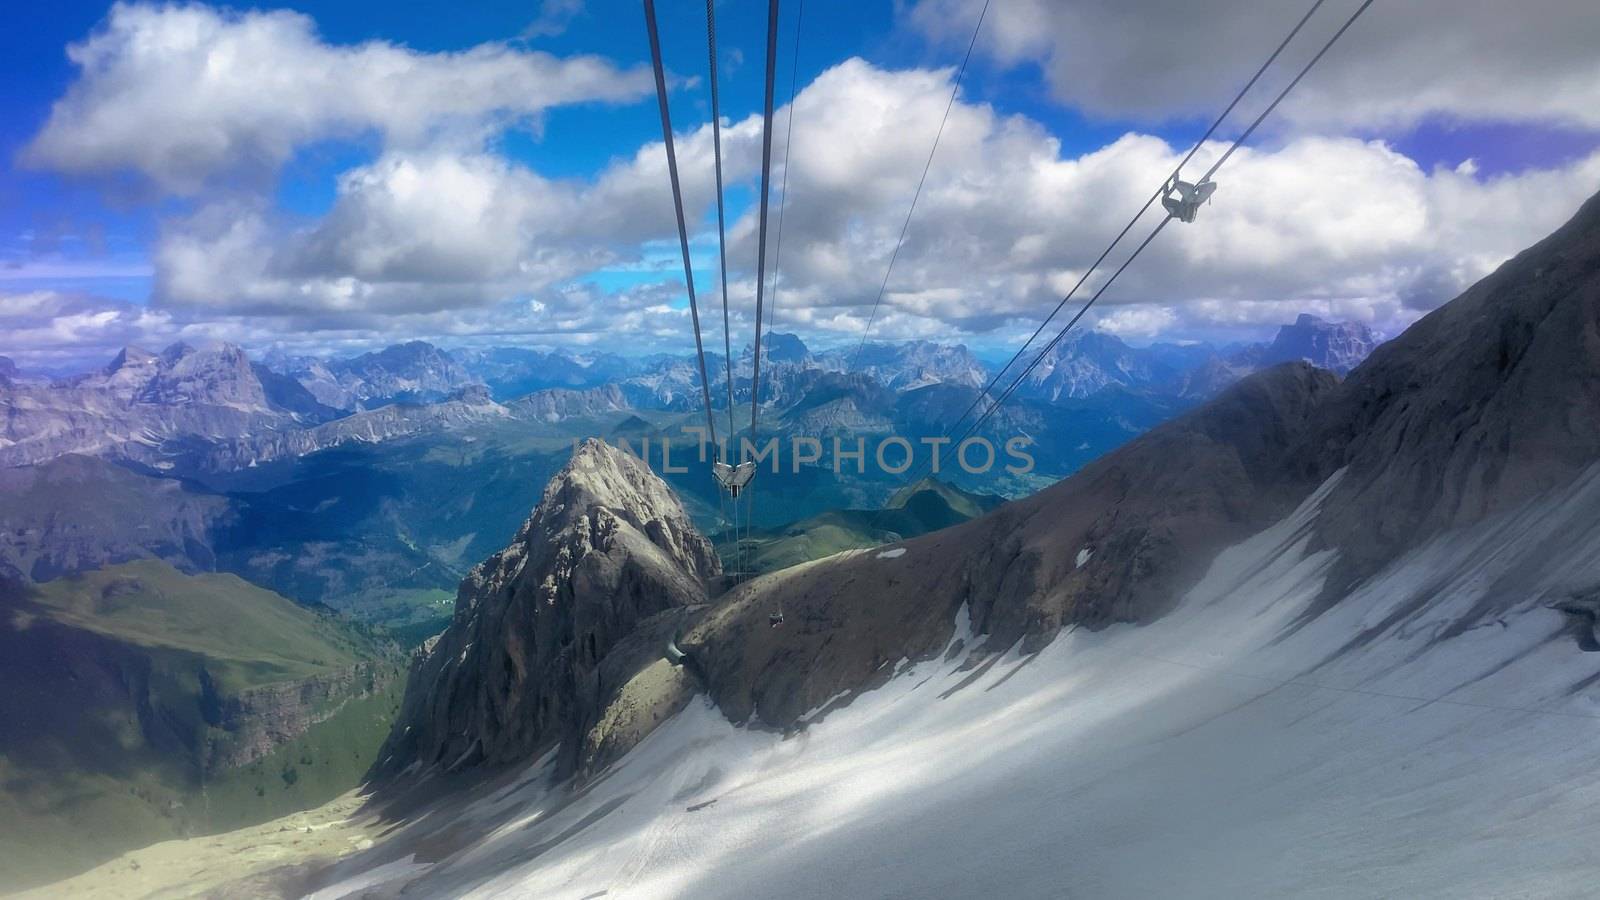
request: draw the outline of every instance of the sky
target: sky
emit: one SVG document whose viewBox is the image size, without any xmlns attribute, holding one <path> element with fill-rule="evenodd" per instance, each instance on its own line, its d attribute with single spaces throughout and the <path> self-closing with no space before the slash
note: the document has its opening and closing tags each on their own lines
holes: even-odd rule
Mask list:
<svg viewBox="0 0 1600 900">
<path fill-rule="evenodd" d="M 26 369 L 65 371 L 105 361 L 123 344 L 230 341 L 255 352 L 342 354 L 413 338 L 454 346 L 597 347 L 627 353 L 690 351 L 693 341 L 641 5 L 621 0 L 549 0 L 528 4 L 355 3 L 341 0 L 260 6 L 70 2 L 19 6 L 0 35 L 0 351 Z M 1008 355 L 1072 286 L 1305 11 L 1301 3 L 991 0 L 953 104 L 952 89 L 984 0 L 783 0 L 779 14 L 767 326 L 822 346 L 911 338 L 963 342 L 982 353 Z M 1395 333 L 1564 221 L 1600 186 L 1600 24 L 1589 0 L 1525 0 L 1516 4 L 1378 0 L 1215 177 L 1220 188 L 1195 223 L 1170 226 L 1104 295 L 1089 321 L 1132 342 L 1260 339 L 1302 311 Z M 717 3 L 732 344 L 753 339 L 766 4 L 727 0 Z M 722 342 L 704 6 L 661 0 L 661 37 L 707 345 Z M 1324 0 L 1296 40 L 1185 171 L 1198 176 L 1360 3 Z M 932 162 L 908 226 L 906 215 L 931 150 Z"/>
</svg>

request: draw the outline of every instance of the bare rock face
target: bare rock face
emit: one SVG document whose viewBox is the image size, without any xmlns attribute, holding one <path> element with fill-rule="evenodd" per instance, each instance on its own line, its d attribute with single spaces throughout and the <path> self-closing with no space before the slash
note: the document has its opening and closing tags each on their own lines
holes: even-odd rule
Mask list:
<svg viewBox="0 0 1600 900">
<path fill-rule="evenodd" d="M 706 600 L 702 582 L 719 571 L 712 545 L 696 531 L 673 492 L 637 459 L 594 439 L 579 447 L 566 467 L 548 485 L 541 500 L 510 546 L 476 567 L 460 587 L 453 623 L 414 665 L 399 719 L 381 756 L 377 775 L 402 773 L 414 765 L 453 768 L 477 763 L 498 764 L 525 761 L 560 745 L 564 771 L 582 768 L 584 747 L 622 753 L 628 747 L 588 736 L 605 715 L 608 700 L 658 657 L 675 615 Z"/>
<path fill-rule="evenodd" d="M 1248 348 L 1233 358 L 1236 364 L 1252 365 L 1259 368 L 1290 361 L 1303 361 L 1343 376 L 1348 373 L 1367 357 L 1380 344 L 1377 336 L 1364 324 L 1357 322 L 1329 322 L 1308 314 L 1300 314 L 1293 324 L 1281 326 L 1272 343 Z"/>
<path fill-rule="evenodd" d="M 961 525 L 878 551 L 843 554 L 757 580 L 700 622 L 682 643 L 703 660 L 711 692 L 729 716 L 786 727 L 838 694 L 867 687 L 890 662 L 938 651 L 953 633 L 950 623 L 964 605 L 989 649 L 1038 648 L 1064 627 L 1146 621 L 1163 613 L 1221 549 L 1277 520 L 1333 474 L 1345 470 L 1324 501 L 1314 537 L 1338 553 L 1321 610 L 1354 583 L 1443 531 L 1469 525 L 1543 495 L 1562 492 L 1600 461 L 1600 201 L 1597 196 L 1564 227 L 1375 352 L 1344 381 L 1301 362 L 1249 376 L 1202 408 L 1152 431 L 1049 489 Z M 793 628 L 782 634 L 767 633 L 757 623 L 781 603 Z M 1525 600 L 1515 584 L 1507 584 L 1506 604 Z"/>
<path fill-rule="evenodd" d="M 507 408 L 520 417 L 546 422 L 559 422 L 570 418 L 601 415 L 609 412 L 624 411 L 630 408 L 620 388 L 613 383 L 604 386 L 583 390 L 552 388 L 537 391 L 507 403 Z"/>
<path fill-rule="evenodd" d="M 1600 195 L 1590 199 L 1567 224 L 1377 350 L 1352 373 L 1319 416 L 1321 425 L 1305 452 L 1324 472 L 1346 465 L 1349 471 L 1325 506 L 1319 524 L 1322 543 L 1340 548 L 1342 576 L 1329 581 L 1333 590 L 1359 578 L 1441 530 L 1473 522 L 1546 491 L 1560 490 L 1600 458 Z"/>
<path fill-rule="evenodd" d="M 950 641 L 958 611 L 964 606 L 988 649 L 997 653 L 1021 642 L 1025 650 L 1038 649 L 1066 626 L 1101 627 L 1117 622 L 1147 621 L 1164 612 L 1218 551 L 1283 517 L 1317 482 L 1294 463 L 1290 450 L 1302 444 L 1314 412 L 1338 384 L 1335 376 L 1300 362 L 1251 376 L 1196 412 L 1161 426 L 1051 488 L 957 526 L 884 548 L 850 552 L 765 576 L 744 586 L 698 622 L 681 643 L 703 666 L 709 692 L 730 718 L 787 727 L 834 696 L 868 686 L 899 660 L 935 653 Z M 766 615 L 781 606 L 787 622 L 782 629 L 768 629 Z"/>
<path fill-rule="evenodd" d="M 129 458 L 160 467 L 170 465 L 165 443 L 222 441 L 299 424 L 302 413 L 275 406 L 243 350 L 224 343 L 199 349 L 178 342 L 157 355 L 132 347 L 126 348 L 104 369 L 62 382 L 0 384 L 0 466 L 31 465 L 71 453 Z"/>
<path fill-rule="evenodd" d="M 203 667 L 199 675 L 207 724 L 213 726 L 196 753 L 204 771 L 209 773 L 242 767 L 262 758 L 308 731 L 311 727 L 334 717 L 350 702 L 366 698 L 392 684 L 399 670 L 393 660 L 363 661 L 328 674 L 248 689 L 235 694 L 219 694 Z"/>
</svg>

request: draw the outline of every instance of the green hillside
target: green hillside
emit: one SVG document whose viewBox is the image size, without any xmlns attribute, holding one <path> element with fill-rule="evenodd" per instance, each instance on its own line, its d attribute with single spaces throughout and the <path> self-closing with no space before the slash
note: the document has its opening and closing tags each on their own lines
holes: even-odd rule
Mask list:
<svg viewBox="0 0 1600 900">
<path fill-rule="evenodd" d="M 28 616 L 44 615 L 59 623 L 140 647 L 155 655 L 172 658 L 201 658 L 224 694 L 271 683 L 301 679 L 347 667 L 370 655 L 374 644 L 337 621 L 229 574 L 185 574 L 160 561 L 142 560 L 58 579 L 38 586 L 28 596 L 35 609 L 22 612 L 24 631 Z"/>
<path fill-rule="evenodd" d="M 253 823 L 323 802 L 358 784 L 388 729 L 401 687 L 400 661 L 389 643 L 379 643 L 337 618 L 315 612 L 229 575 L 185 575 L 163 562 L 146 559 L 24 588 L 0 587 L 0 779 L 0 890 L 49 881 L 79 871 L 131 847 Z"/>
<path fill-rule="evenodd" d="M 801 519 L 779 528 L 752 530 L 743 541 L 743 569 L 755 573 L 774 571 L 850 549 L 867 548 L 949 527 L 980 515 L 1003 502 L 1001 497 L 971 493 L 929 477 L 894 493 L 882 510 L 849 509 L 833 510 Z M 727 571 L 734 571 L 740 564 L 731 533 L 726 532 L 712 537 Z"/>
</svg>

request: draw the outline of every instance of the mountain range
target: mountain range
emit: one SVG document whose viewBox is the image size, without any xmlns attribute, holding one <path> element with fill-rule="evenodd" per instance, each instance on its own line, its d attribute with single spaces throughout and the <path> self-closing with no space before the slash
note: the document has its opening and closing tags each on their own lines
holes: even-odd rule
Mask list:
<svg viewBox="0 0 1600 900">
<path fill-rule="evenodd" d="M 629 455 L 592 440 L 553 479 L 517 539 L 463 581 L 450 628 L 416 656 L 400 715 L 373 774 L 373 815 L 390 824 L 382 842 L 323 869 L 309 884 L 337 892 L 735 896 L 1057 894 L 1069 883 L 1132 896 L 1175 884 L 1200 895 L 1381 893 L 1398 882 L 1498 894 L 1538 880 L 1549 893 L 1587 890 L 1590 830 L 1583 827 L 1585 774 L 1599 761 L 1591 720 L 1600 558 L 1600 197 L 1569 224 L 1376 351 L 1345 378 L 1296 360 L 1256 373 L 1041 492 L 923 536 L 827 557 L 728 587 L 670 489 Z"/>
<path fill-rule="evenodd" d="M 221 895 L 784 896 L 1164 894 L 1243 897 L 1392 891 L 1584 894 L 1592 880 L 1589 773 L 1600 761 L 1592 725 L 1600 563 L 1600 196 L 1560 229 L 1341 373 L 1304 361 L 1306 353 L 1341 367 L 1368 348 L 1371 335 L 1302 318 L 1267 346 L 1129 348 L 1087 332 L 1041 367 L 1028 395 L 999 414 L 1024 430 L 1096 410 L 1110 423 L 1135 400 L 1166 414 L 1042 490 L 1008 501 L 930 481 L 903 487 L 882 509 L 850 508 L 747 533 L 761 573 L 729 575 L 694 510 L 707 500 L 612 444 L 554 428 L 570 415 L 643 440 L 689 413 L 638 406 L 617 380 L 503 400 L 475 382 L 434 403 L 389 403 L 296 431 L 357 422 L 351 437 L 249 466 L 245 452 L 215 473 L 153 494 L 137 461 L 72 455 L 4 471 L 31 498 L 89 478 L 183 520 L 157 537 L 166 552 L 194 560 L 193 542 L 269 571 L 333 544 L 352 508 L 405 525 L 386 572 L 408 551 L 426 568 L 442 559 L 439 522 L 539 483 L 509 536 L 459 541 L 454 558 L 470 560 L 443 631 L 417 646 L 393 720 L 367 774 L 364 807 L 320 820 L 313 844 L 286 828 L 187 842 L 180 851 Z M 259 684 L 239 671 L 348 665 L 356 639 L 291 658 L 269 639 L 242 662 L 168 624 L 208 615 L 190 579 L 161 561 L 119 562 L 104 572 L 15 586 L 9 680 L 51 679 L 117 701 L 97 724 L 137 720 L 144 740 L 188 733 L 201 761 L 246 759 L 259 731 L 221 727 Z M 942 425 L 978 395 L 955 354 L 908 352 L 951 376 L 931 383 L 811 364 L 818 355 L 785 338 L 775 345 L 797 391 L 773 422 L 799 433 Z M 247 383 L 248 361 L 200 365 L 184 348 L 160 356 L 127 354 L 92 383 L 106 401 L 289 413 Z M 130 679 L 59 669 L 60 628 L 128 638 L 130 609 L 154 609 L 142 638 L 163 716 L 123 702 Z M 5 513 L 14 584 L 31 565 L 54 575 L 73 561 L 20 551 L 47 513 Z M 0 721 L 36 723 L 4 740 L 35 747 L 63 729 L 39 690 Z M 498 456 L 493 480 L 472 461 L 536 439 L 560 465 L 538 477 Z M 134 851 L 61 890 L 110 883 L 170 856 L 172 847 Z M 382 438 L 413 409 L 484 417 L 435 432 Z M 1257 369 L 1202 400 L 1179 402 L 1214 372 Z M 258 595 L 250 606 L 303 627 L 305 609 Z M 290 780 L 277 758 L 239 784 Z M 206 635 L 249 622 L 225 604 Z M 237 852 L 238 842 L 273 848 L 267 863 Z M 409 508 L 383 482 L 408 478 Z M 831 533 L 837 546 L 795 549 Z"/>
<path fill-rule="evenodd" d="M 272 353 L 256 364 L 239 348 L 222 343 L 198 348 L 178 342 L 156 354 L 129 346 L 100 371 L 53 382 L 20 378 L 12 365 L 0 379 L 0 400 L 8 416 L 0 441 L 0 465 L 30 465 L 68 453 L 104 455 L 182 472 L 191 467 L 244 467 L 358 440 L 368 442 L 462 427 L 499 415 L 562 419 L 632 408 L 690 412 L 700 404 L 699 371 L 690 358 L 663 355 L 642 359 L 511 349 L 449 352 L 415 341 L 347 359 L 322 360 Z M 1049 402 L 1089 399 L 1113 389 L 1180 404 L 1204 397 L 1249 371 L 1297 357 L 1340 372 L 1377 343 L 1366 328 L 1302 317 L 1269 344 L 1249 346 L 1224 355 L 1207 347 L 1160 345 L 1137 349 L 1106 333 L 1081 331 L 1060 344 L 1027 376 L 1019 398 Z M 762 400 L 798 432 L 816 434 L 833 427 L 910 425 L 890 411 L 898 397 L 929 388 L 980 390 L 992 375 L 966 348 L 920 341 L 813 352 L 795 335 L 768 335 Z M 753 353 L 747 346 L 733 370 L 736 402 L 748 402 Z M 713 406 L 725 406 L 726 363 L 714 353 L 706 362 L 713 381 Z M 598 389 L 602 394 L 546 393 Z"/>
</svg>

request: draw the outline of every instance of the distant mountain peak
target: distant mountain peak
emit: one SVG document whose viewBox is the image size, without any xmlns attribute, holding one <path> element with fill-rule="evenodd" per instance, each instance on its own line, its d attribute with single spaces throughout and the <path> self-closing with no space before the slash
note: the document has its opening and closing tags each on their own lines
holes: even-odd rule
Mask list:
<svg viewBox="0 0 1600 900">
<path fill-rule="evenodd" d="M 195 352 L 195 347 L 183 341 L 177 341 L 162 350 L 160 357 L 164 364 L 170 365 Z"/>
<path fill-rule="evenodd" d="M 150 362 L 156 359 L 156 354 L 134 345 L 126 345 L 102 370 L 105 375 L 110 375 L 130 365 L 138 365 Z"/>
<path fill-rule="evenodd" d="M 774 333 L 765 334 L 763 341 L 766 353 L 769 359 L 776 362 L 801 362 L 810 354 L 807 346 L 798 335 L 787 333 Z"/>
<path fill-rule="evenodd" d="M 1281 326 L 1273 341 L 1260 351 L 1259 363 L 1262 367 L 1298 360 L 1344 375 L 1366 358 L 1380 341 L 1369 327 L 1360 322 L 1331 322 L 1311 314 L 1300 313 L 1293 324 Z"/>
</svg>

